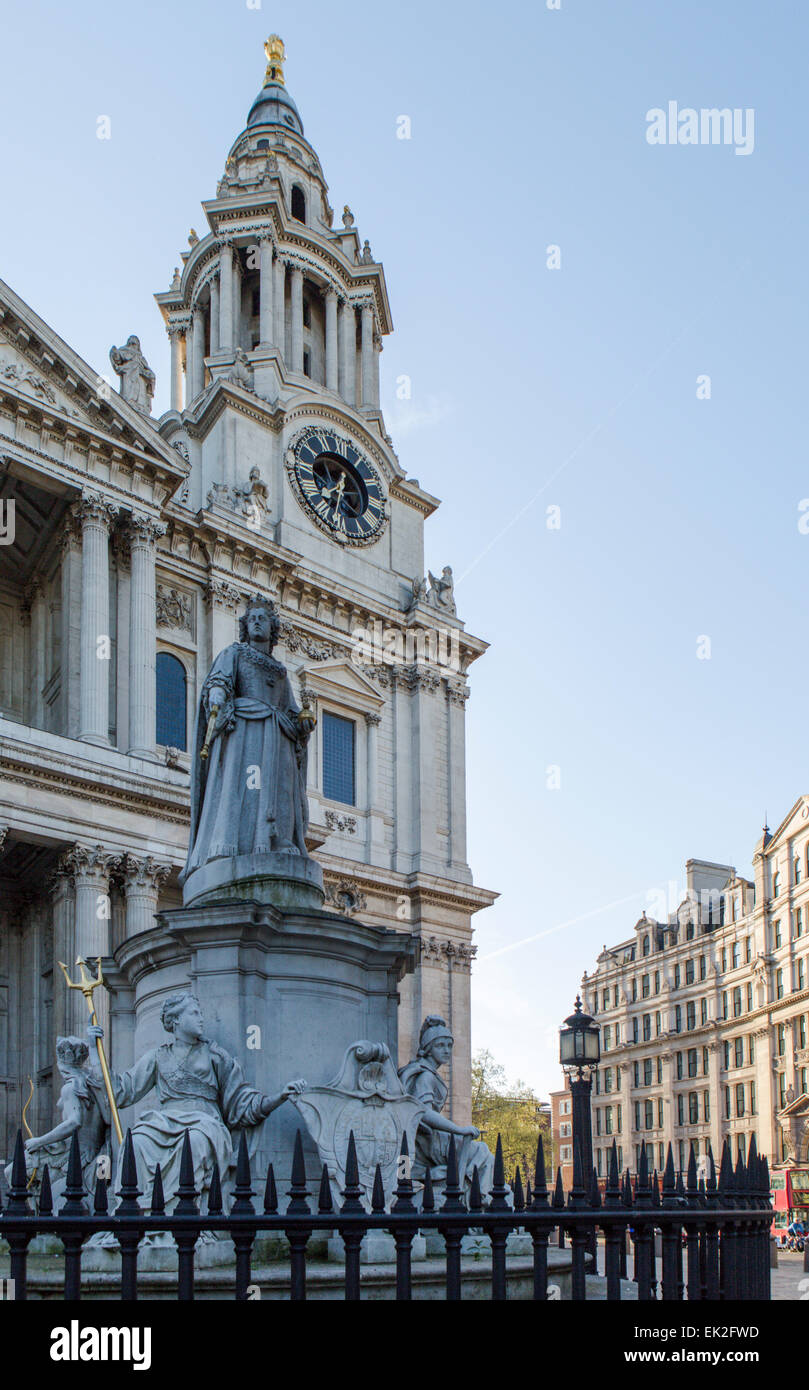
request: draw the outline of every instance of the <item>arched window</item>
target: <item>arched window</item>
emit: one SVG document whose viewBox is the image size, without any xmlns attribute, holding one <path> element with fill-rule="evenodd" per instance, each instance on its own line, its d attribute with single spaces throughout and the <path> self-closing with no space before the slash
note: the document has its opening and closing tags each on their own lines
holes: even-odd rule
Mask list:
<svg viewBox="0 0 809 1390">
<path fill-rule="evenodd" d="M 174 655 L 159 651 L 156 660 L 156 742 L 160 745 L 170 746 L 185 752 L 187 746 L 187 713 L 186 692 L 187 678 L 184 666 Z"/>
<path fill-rule="evenodd" d="M 297 184 L 292 187 L 291 196 L 291 214 L 293 218 L 305 224 L 306 222 L 306 202 L 305 195 L 301 187 Z"/>
</svg>

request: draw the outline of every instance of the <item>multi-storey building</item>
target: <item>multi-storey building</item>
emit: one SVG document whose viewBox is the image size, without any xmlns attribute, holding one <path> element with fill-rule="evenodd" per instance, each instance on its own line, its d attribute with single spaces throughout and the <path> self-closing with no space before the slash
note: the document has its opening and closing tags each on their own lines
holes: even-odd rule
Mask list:
<svg viewBox="0 0 809 1390">
<path fill-rule="evenodd" d="M 466 860 L 465 711 L 468 666 L 486 649 L 456 615 L 450 571 L 426 584 L 423 527 L 438 504 L 400 465 L 380 409 L 379 352 L 393 325 L 383 269 L 346 208 L 335 224 L 323 171 L 283 77 L 283 44 L 268 40 L 266 77 L 205 210 L 206 232 L 193 233 L 168 289 L 156 296 L 170 342 L 170 408 L 158 419 L 150 415 L 154 377 L 133 337 L 113 355 L 120 393 L 6 285 L 0 283 L 0 843 L 0 1153 L 7 1151 L 31 1077 L 37 1094 L 28 1121 L 41 1132 L 53 1123 L 54 1034 L 85 1029 L 82 1000 L 68 993 L 57 962 L 101 955 L 115 986 L 114 952 L 130 936 L 151 928 L 155 911 L 178 906 L 189 828 L 189 750 L 194 709 L 211 659 L 237 637 L 237 614 L 256 590 L 275 600 L 282 621 L 279 650 L 297 697 L 319 715 L 309 754 L 310 845 L 324 869 L 328 907 L 421 936 L 421 965 L 399 985 L 401 1060 L 414 1056 L 421 1018 L 431 1011 L 445 1016 L 455 1032 L 449 1110 L 459 1120 L 470 1113 L 469 975 L 473 914 L 496 896 L 475 886 Z M 113 993 L 109 1008 L 112 1062 L 127 1067 L 126 997 Z"/>
<path fill-rule="evenodd" d="M 554 1180 L 558 1169 L 561 1170 L 563 1185 L 566 1192 L 571 1189 L 573 1178 L 572 1099 L 566 1080 L 565 1089 L 550 1093 L 550 1128 L 552 1143 L 552 1168 Z"/>
<path fill-rule="evenodd" d="M 758 1148 L 772 1164 L 809 1162 L 809 796 L 800 798 L 773 835 L 766 826 L 754 852 L 752 881 L 739 876 L 732 866 L 690 859 L 686 867 L 687 891 L 681 904 L 661 921 L 643 914 L 629 938 L 599 955 L 596 971 L 583 977 L 582 998 L 601 1026 L 602 1060 L 593 1083 L 593 1146 L 597 1172 L 605 1177 L 612 1140 L 616 1140 L 622 1165 L 636 1172 L 641 1142 L 645 1140 L 656 1168 L 663 1168 L 670 1142 L 677 1167 L 686 1168 L 691 1142 L 704 1168 L 709 1145 L 717 1160 L 726 1139 L 735 1159 L 755 1135 Z"/>
</svg>

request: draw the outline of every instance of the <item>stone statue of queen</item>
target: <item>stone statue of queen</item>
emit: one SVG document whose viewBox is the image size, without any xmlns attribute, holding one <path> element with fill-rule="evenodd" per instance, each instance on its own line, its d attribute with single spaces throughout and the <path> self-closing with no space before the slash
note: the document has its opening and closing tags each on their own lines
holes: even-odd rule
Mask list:
<svg viewBox="0 0 809 1390">
<path fill-rule="evenodd" d="M 315 720 L 311 711 L 297 708 L 285 667 L 271 656 L 279 634 L 279 618 L 272 603 L 258 594 L 249 600 L 239 620 L 239 640 L 223 650 L 215 659 L 202 688 L 197 717 L 191 779 L 191 828 L 188 859 L 179 881 L 185 882 L 191 873 L 214 860 L 277 851 L 307 856 L 305 838 L 308 820 L 306 785 L 307 745 Z"/>
</svg>

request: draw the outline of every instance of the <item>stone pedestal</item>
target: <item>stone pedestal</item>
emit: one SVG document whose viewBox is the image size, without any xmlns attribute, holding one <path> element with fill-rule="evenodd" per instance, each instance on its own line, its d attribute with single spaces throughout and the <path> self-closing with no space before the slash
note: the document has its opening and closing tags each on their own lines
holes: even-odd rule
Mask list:
<svg viewBox="0 0 809 1390">
<path fill-rule="evenodd" d="M 260 898 L 277 894 L 278 882 L 253 880 L 254 896 L 199 902 L 157 915 L 154 928 L 124 940 L 115 953 L 116 963 L 133 994 L 136 1018 L 134 1056 L 167 1040 L 159 1017 L 166 995 L 190 986 L 200 999 L 207 1034 L 242 1063 L 248 1083 L 270 1095 L 278 1093 L 289 1080 L 303 1078 L 311 1085 L 328 1085 L 349 1045 L 361 1037 L 386 1043 L 393 1057 L 397 1057 L 398 981 L 416 965 L 417 938 L 315 908 L 284 909 Z M 269 1160 L 273 1162 L 281 1206 L 285 1206 L 296 1129 L 302 1130 L 308 1183 L 316 1200 L 321 1165 L 304 1123 L 292 1104 L 286 1102 L 255 1133 L 252 1155 L 254 1185 L 260 1195 Z M 123 1126 L 131 1124 L 135 1113 L 153 1107 L 155 1097 L 147 1097 L 140 1105 L 122 1113 Z"/>
</svg>

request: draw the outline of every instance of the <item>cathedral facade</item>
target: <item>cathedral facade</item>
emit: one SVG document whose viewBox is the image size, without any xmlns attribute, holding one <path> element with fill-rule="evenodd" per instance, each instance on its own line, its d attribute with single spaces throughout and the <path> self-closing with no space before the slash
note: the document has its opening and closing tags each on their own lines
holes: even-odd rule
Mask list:
<svg viewBox="0 0 809 1390">
<path fill-rule="evenodd" d="M 134 335 L 110 353 L 121 386 L 114 390 L 5 284 L 0 283 L 0 1130 L 7 1153 L 32 1081 L 30 1125 L 39 1132 L 53 1122 L 54 1036 L 85 1029 L 85 1001 L 68 987 L 59 963 L 100 956 L 112 988 L 101 1010 L 115 1067 L 130 1065 L 114 956 L 128 938 L 150 928 L 157 910 L 179 906 L 189 827 L 189 754 L 200 687 L 213 658 L 237 637 L 237 615 L 253 592 L 272 598 L 282 622 L 278 650 L 299 701 L 318 716 L 308 762 L 309 846 L 324 870 L 328 908 L 420 936 L 419 967 L 399 984 L 400 1062 L 413 1057 L 423 1016 L 444 1015 L 456 1036 L 447 1112 L 465 1122 L 470 1112 L 470 977 L 473 915 L 496 896 L 474 885 L 466 856 L 465 710 L 468 668 L 487 648 L 457 617 L 450 569 L 424 579 L 423 528 L 438 504 L 399 464 L 380 409 L 379 356 L 392 322 L 384 273 L 346 206 L 336 225 L 322 169 L 285 82 L 283 44 L 268 40 L 266 79 L 229 154 L 214 197 L 202 205 L 208 231 L 192 235 L 168 289 L 155 295 L 169 338 L 171 407 L 160 419 L 151 415 L 155 379 Z"/>
</svg>

